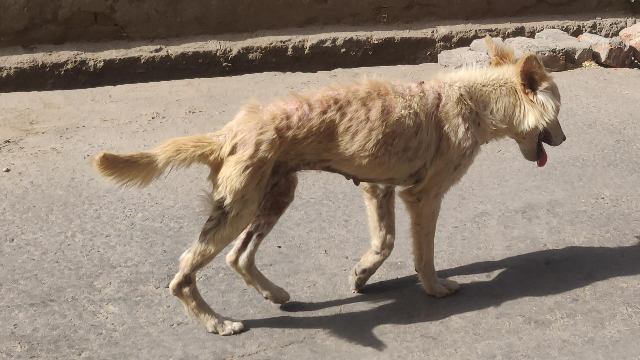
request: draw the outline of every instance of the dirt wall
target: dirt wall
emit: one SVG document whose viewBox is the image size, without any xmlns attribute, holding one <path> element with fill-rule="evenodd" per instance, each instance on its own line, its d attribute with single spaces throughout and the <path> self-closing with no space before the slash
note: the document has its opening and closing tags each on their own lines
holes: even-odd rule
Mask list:
<svg viewBox="0 0 640 360">
<path fill-rule="evenodd" d="M 638 6 L 630 0 L 268 0 L 103 0 L 1 0 L 0 5 L 0 47 L 18 45 L 25 46 L 40 43 L 60 43 L 72 41 L 93 41 L 122 39 L 137 40 L 209 34 L 248 32 L 259 30 L 325 25 L 358 25 L 407 22 L 425 20 L 462 20 L 546 14 L 572 14 L 589 12 L 626 11 Z"/>
</svg>

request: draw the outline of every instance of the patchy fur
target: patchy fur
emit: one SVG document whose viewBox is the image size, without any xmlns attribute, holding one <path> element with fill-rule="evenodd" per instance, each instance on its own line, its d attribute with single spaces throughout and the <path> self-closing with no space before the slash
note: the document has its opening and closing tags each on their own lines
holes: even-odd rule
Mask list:
<svg viewBox="0 0 640 360">
<path fill-rule="evenodd" d="M 210 166 L 213 190 L 209 197 L 211 209 L 198 240 L 181 256 L 179 270 L 170 284 L 171 292 L 180 299 L 188 312 L 204 324 L 208 331 L 224 335 L 234 334 L 243 330 L 243 324 L 215 313 L 201 297 L 196 285 L 196 272 L 209 262 L 234 239 L 239 238 L 226 260 L 246 282 L 272 302 L 283 303 L 289 300 L 289 294 L 266 278 L 256 267 L 255 256 L 260 244 L 292 201 L 297 182 L 296 172 L 306 170 L 322 170 L 341 174 L 358 184 L 362 181 L 371 237 L 371 247 L 354 268 L 350 279 L 353 291 L 359 291 L 392 251 L 395 237 L 394 208 L 395 186 L 408 210 L 411 220 L 415 268 L 427 294 L 440 297 L 453 293 L 459 286 L 453 280 L 437 278 L 434 263 L 434 237 L 439 209 L 444 194 L 463 176 L 484 143 L 507 136 L 516 139 L 525 158 L 540 163 L 543 142 L 558 146 L 565 138 L 557 118 L 560 107 L 560 97 L 557 87 L 535 56 L 531 55 L 516 62 L 511 49 L 490 44 L 493 66 L 488 68 L 472 68 L 444 74 L 429 82 L 399 84 L 377 80 L 368 80 L 345 86 L 338 86 L 313 93 L 292 96 L 265 106 L 253 104 L 242 109 L 232 121 L 214 133 L 172 139 L 152 151 L 122 155 L 103 153 L 95 157 L 95 167 L 104 175 L 123 185 L 147 185 L 169 167 L 201 163 Z"/>
</svg>

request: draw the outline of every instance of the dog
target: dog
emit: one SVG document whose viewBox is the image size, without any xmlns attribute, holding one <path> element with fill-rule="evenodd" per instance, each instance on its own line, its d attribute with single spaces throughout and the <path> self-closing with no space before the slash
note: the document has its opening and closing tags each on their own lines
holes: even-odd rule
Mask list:
<svg viewBox="0 0 640 360">
<path fill-rule="evenodd" d="M 289 294 L 264 276 L 255 265 L 255 255 L 261 243 L 293 200 L 299 170 L 320 170 L 341 174 L 363 188 L 371 238 L 371 246 L 354 268 L 350 278 L 352 290 L 359 291 L 390 254 L 395 244 L 394 201 L 396 186 L 410 216 L 415 269 L 425 292 L 438 298 L 454 293 L 460 286 L 454 281 L 437 277 L 434 265 L 434 235 L 441 202 L 445 193 L 465 174 L 484 143 L 508 136 L 516 141 L 524 158 L 544 166 L 548 159 L 543 144 L 558 146 L 566 139 L 558 119 L 561 101 L 558 87 L 535 54 L 515 59 L 513 50 L 486 38 L 492 66 L 467 68 L 439 75 L 431 81 L 403 84 L 372 80 L 334 87 L 306 95 L 297 95 L 265 105 L 248 105 L 220 130 L 208 134 L 174 138 L 151 151 L 128 154 L 99 153 L 94 160 L 94 165 L 100 173 L 123 185 L 146 186 L 171 167 L 185 167 L 198 163 L 211 167 L 209 179 L 214 187 L 210 195 L 211 210 L 198 239 L 180 257 L 179 270 L 170 283 L 171 293 L 180 299 L 188 313 L 201 322 L 209 332 L 225 335 L 235 334 L 244 330 L 243 324 L 217 314 L 202 298 L 196 286 L 196 273 L 237 237 L 236 243 L 226 258 L 227 263 L 265 298 L 278 305 L 289 301 Z"/>
</svg>

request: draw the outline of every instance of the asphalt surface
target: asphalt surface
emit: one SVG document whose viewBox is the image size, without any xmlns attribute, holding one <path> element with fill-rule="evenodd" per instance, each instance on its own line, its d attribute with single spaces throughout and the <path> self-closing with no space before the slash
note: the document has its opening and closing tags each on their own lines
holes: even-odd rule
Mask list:
<svg viewBox="0 0 640 360">
<path fill-rule="evenodd" d="M 350 270 L 369 245 L 364 208 L 359 189 L 338 175 L 313 172 L 302 174 L 295 201 L 260 249 L 257 264 L 269 278 L 289 291 L 293 301 L 281 308 L 266 302 L 218 257 L 200 273 L 199 288 L 216 311 L 244 322 L 249 331 L 229 338 L 210 334 L 186 316 L 179 301 L 169 294 L 167 285 L 177 269 L 177 258 L 197 235 L 205 218 L 200 199 L 207 186 L 204 167 L 172 172 L 146 189 L 120 189 L 99 177 L 90 167 L 90 157 L 100 151 L 132 151 L 148 148 L 169 137 L 210 131 L 226 123 L 243 103 L 251 99 L 265 101 L 294 91 L 353 79 L 367 73 L 408 81 L 428 79 L 439 67 L 428 65 L 330 71 L 312 74 L 270 73 L 63 91 L 0 94 L 0 168 L 9 168 L 0 177 L 0 358 L 175 359 L 640 359 L 640 341 L 640 70 L 586 69 L 555 74 L 563 97 L 561 119 L 568 140 L 559 148 L 548 148 L 549 162 L 542 170 L 522 158 L 513 140 L 487 144 L 469 172 L 445 199 L 436 236 L 436 263 L 442 274 L 463 284 L 458 294 L 441 300 L 428 297 L 421 289 L 414 274 L 406 213 L 398 200 L 396 250 L 372 278 L 365 294 L 351 295 L 347 280 Z"/>
</svg>

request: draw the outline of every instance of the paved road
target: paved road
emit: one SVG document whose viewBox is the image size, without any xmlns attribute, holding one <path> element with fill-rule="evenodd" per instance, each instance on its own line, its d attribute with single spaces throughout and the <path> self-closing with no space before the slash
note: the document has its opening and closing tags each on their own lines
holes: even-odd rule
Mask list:
<svg viewBox="0 0 640 360">
<path fill-rule="evenodd" d="M 334 174 L 306 173 L 301 178 L 297 199 L 262 247 L 257 261 L 265 273 L 291 293 L 293 302 L 281 309 L 265 301 L 218 258 L 201 273 L 200 285 L 206 299 L 222 314 L 244 320 L 250 331 L 230 338 L 212 335 L 187 318 L 179 302 L 168 293 L 167 285 L 177 268 L 177 258 L 197 234 L 204 217 L 200 200 L 207 172 L 201 167 L 173 173 L 143 190 L 115 188 L 92 172 L 89 157 L 100 150 L 127 151 L 149 147 L 168 137 L 208 131 L 223 125 L 246 99 L 266 100 L 296 90 L 350 80 L 368 72 L 403 80 L 428 79 L 438 68 L 432 65 L 331 71 L 312 74 L 267 73 L 216 79 L 202 79 L 68 91 L 0 94 L 0 167 L 12 170 L 0 173 L 0 356 L 5 358 L 212 359 L 471 359 L 515 358 L 548 359 L 638 359 L 640 355 L 640 141 L 640 71 L 588 69 L 555 74 L 563 95 L 562 121 L 569 140 L 562 147 L 549 149 L 549 164 L 542 170 L 523 160 L 512 140 L 488 144 L 466 177 L 446 197 L 437 232 L 437 264 L 444 274 L 464 284 L 458 295 L 433 300 L 422 292 L 413 273 L 406 214 L 399 203 L 397 246 L 392 256 L 372 279 L 366 294 L 351 295 L 347 282 L 348 273 L 368 244 L 363 205 L 357 187 Z"/>
</svg>

